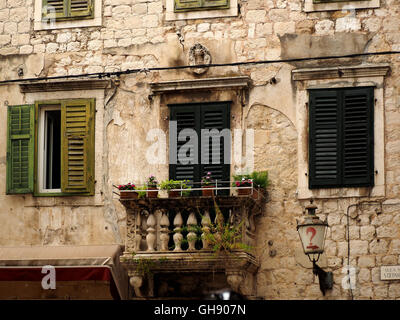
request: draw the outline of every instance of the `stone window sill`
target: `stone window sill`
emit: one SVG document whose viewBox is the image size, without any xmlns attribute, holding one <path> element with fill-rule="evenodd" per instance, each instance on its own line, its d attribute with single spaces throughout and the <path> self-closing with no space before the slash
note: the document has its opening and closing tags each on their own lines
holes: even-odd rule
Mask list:
<svg viewBox="0 0 400 320">
<path fill-rule="evenodd" d="M 347 1 L 319 3 L 314 3 L 313 0 L 305 0 L 305 4 L 304 9 L 305 12 L 322 11 L 343 10 L 359 9 L 374 8 L 380 8 L 380 0 L 371 0 L 351 1 Z"/>
</svg>

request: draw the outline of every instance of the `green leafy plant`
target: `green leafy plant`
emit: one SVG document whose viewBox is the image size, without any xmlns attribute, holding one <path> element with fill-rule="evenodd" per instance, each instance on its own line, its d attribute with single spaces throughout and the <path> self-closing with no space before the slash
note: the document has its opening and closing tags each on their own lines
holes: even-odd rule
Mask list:
<svg viewBox="0 0 400 320">
<path fill-rule="evenodd" d="M 268 173 L 268 171 L 253 171 L 250 176 L 253 181 L 255 187 L 260 187 L 258 188 L 266 189 L 269 184 Z"/>
<path fill-rule="evenodd" d="M 188 185 L 189 181 L 187 180 L 174 180 L 170 179 L 172 180 L 165 180 L 161 182 L 160 187 L 161 190 L 165 190 L 169 191 L 175 189 L 185 189 L 188 191 L 183 191 L 182 194 L 184 196 L 189 196 L 191 187 L 189 186 Z"/>
<path fill-rule="evenodd" d="M 217 254 L 222 253 L 231 253 L 234 249 L 239 249 L 250 251 L 252 247 L 242 242 L 242 229 L 244 221 L 242 221 L 237 225 L 233 225 L 229 223 L 224 223 L 223 215 L 214 197 L 213 198 L 216 215 L 216 223 L 211 224 L 210 232 L 205 232 L 205 238 L 211 246 L 213 251 Z"/>
<path fill-rule="evenodd" d="M 146 190 L 147 188 L 146 186 L 142 186 L 140 187 L 136 187 L 136 190 L 138 194 L 138 198 L 140 198 L 138 199 L 146 197 L 146 191 L 139 191 L 142 190 Z"/>
</svg>

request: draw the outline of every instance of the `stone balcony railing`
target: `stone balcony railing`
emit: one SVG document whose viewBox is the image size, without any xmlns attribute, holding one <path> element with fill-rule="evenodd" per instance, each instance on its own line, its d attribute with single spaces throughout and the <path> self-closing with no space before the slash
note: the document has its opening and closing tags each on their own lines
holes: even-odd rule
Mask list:
<svg viewBox="0 0 400 320">
<path fill-rule="evenodd" d="M 119 199 L 127 210 L 127 234 L 124 254 L 120 259 L 127 271 L 136 299 L 140 298 L 165 297 L 165 293 L 157 291 L 157 288 L 168 286 L 171 274 L 176 273 L 187 276 L 201 274 L 200 278 L 205 276 L 203 284 L 208 282 L 206 275 L 218 274 L 221 287 L 228 285 L 234 290 L 248 296 L 252 295 L 252 276 L 258 268 L 258 263 L 252 249 L 255 245 L 255 237 L 256 227 L 254 219 L 256 215 L 261 213 L 264 207 L 265 194 L 260 194 L 257 199 L 250 194 L 245 196 L 222 196 L 208 197 L 198 196 L 167 198 L 146 198 L 126 200 Z M 221 239 L 221 229 L 216 229 L 217 224 L 229 229 L 232 243 L 240 244 L 225 250 L 218 250 L 218 243 L 214 239 Z M 221 245 L 227 244 L 226 239 L 221 241 Z M 175 292 L 178 296 L 183 293 Z M 216 222 L 219 216 L 219 224 Z"/>
</svg>

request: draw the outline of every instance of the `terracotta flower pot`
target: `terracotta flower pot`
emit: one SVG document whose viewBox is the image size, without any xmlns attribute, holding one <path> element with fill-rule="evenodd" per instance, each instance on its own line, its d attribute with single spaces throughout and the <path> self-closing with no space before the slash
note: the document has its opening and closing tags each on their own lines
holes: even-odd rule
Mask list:
<svg viewBox="0 0 400 320">
<path fill-rule="evenodd" d="M 181 192 L 179 191 L 168 191 L 168 197 L 171 198 L 181 197 Z"/>
<path fill-rule="evenodd" d="M 138 193 L 134 191 L 135 192 L 124 190 L 120 190 L 120 199 L 122 200 L 126 200 L 137 199 L 138 197 Z"/>
<path fill-rule="evenodd" d="M 206 197 L 212 197 L 214 193 L 214 190 L 209 190 L 210 188 L 214 188 L 214 186 L 210 186 L 212 185 L 208 186 L 202 186 L 202 195 Z"/>
<path fill-rule="evenodd" d="M 150 198 L 157 198 L 158 196 L 158 189 L 155 187 L 147 187 L 148 190 L 156 190 L 154 191 L 147 191 L 147 197 Z"/>
<path fill-rule="evenodd" d="M 238 196 L 239 195 L 250 195 L 251 193 L 251 189 L 237 189 Z"/>
</svg>

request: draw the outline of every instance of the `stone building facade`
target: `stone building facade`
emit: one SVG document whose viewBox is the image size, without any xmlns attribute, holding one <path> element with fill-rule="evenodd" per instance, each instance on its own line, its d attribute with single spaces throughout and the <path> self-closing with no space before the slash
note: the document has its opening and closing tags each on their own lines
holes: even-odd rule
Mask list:
<svg viewBox="0 0 400 320">
<path fill-rule="evenodd" d="M 90 14 L 55 20 L 45 19 L 43 0 L 0 0 L 0 118 L 2 122 L 0 129 L 0 247 L 7 248 L 86 246 L 125 245 L 131 231 L 127 226 L 128 209 L 120 202 L 114 185 L 130 182 L 141 184 L 152 173 L 160 180 L 169 179 L 168 146 L 165 146 L 165 161 L 149 163 L 147 154 L 156 141 L 148 136 L 151 129 L 161 129 L 168 135 L 170 115 L 169 105 L 231 101 L 230 129 L 254 129 L 254 171 L 268 170 L 270 179 L 267 201 L 261 213 L 254 218 L 256 227 L 253 253 L 258 262 L 251 288 L 237 288 L 250 298 L 273 299 L 400 299 L 400 280 L 381 280 L 381 266 L 400 266 L 400 173 L 399 54 L 373 54 L 379 52 L 400 51 L 400 3 L 396 0 L 336 1 L 288 0 L 228 0 L 229 7 L 205 8 L 188 8 L 176 11 L 174 0 L 93 0 Z M 8 192 L 7 171 L 10 163 L 7 147 L 9 106 L 34 105 L 60 105 L 73 99 L 92 100 L 93 174 L 93 190 L 84 194 L 44 194 L 36 190 L 15 194 Z M 357 88 L 372 88 L 373 96 L 372 111 L 373 121 L 369 143 L 372 147 L 372 182 L 367 186 L 361 184 L 325 186 L 310 189 L 310 93 L 320 91 L 339 92 Z M 328 221 L 326 248 L 318 264 L 325 270 L 333 272 L 334 287 L 322 295 L 311 264 L 303 253 L 296 229 L 296 220 L 301 219 L 305 207 L 312 197 L 318 207 L 317 214 Z M 190 51 L 197 43 L 206 49 L 210 60 L 191 61 Z M 352 291 L 343 286 L 348 261 L 356 281 Z M 219 65 L 198 70 L 182 67 L 201 62 Z M 229 175 L 241 172 L 241 164 L 233 159 Z M 39 176 L 35 165 L 32 185 L 36 186 Z M 131 288 L 126 297 L 133 298 L 137 295 Z M 255 61 L 265 61 L 257 64 L 243 64 Z M 313 57 L 332 57 L 319 60 Z"/>
</svg>

